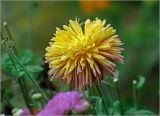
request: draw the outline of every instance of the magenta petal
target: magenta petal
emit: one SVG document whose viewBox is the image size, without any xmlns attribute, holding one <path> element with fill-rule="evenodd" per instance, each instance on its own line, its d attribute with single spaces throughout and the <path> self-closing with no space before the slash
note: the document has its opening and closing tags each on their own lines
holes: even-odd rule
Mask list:
<svg viewBox="0 0 160 116">
<path fill-rule="evenodd" d="M 20 116 L 27 116 L 32 115 L 29 109 L 28 108 L 24 108 L 23 110 L 22 108 L 22 114 L 21 112 Z"/>
<path fill-rule="evenodd" d="M 80 100 L 78 100 L 75 105 L 74 110 L 78 112 L 82 112 L 86 110 L 89 106 L 89 104 L 86 100 L 82 99 Z"/>
<path fill-rule="evenodd" d="M 84 110 L 88 105 L 88 102 L 82 99 L 82 93 L 76 91 L 73 91 L 69 92 L 61 92 L 59 93 L 50 100 L 49 100 L 47 105 L 46 105 L 42 111 L 37 114 L 39 116 L 47 116 L 62 115 L 66 114 L 70 111 L 74 110 L 79 112 Z"/>
</svg>

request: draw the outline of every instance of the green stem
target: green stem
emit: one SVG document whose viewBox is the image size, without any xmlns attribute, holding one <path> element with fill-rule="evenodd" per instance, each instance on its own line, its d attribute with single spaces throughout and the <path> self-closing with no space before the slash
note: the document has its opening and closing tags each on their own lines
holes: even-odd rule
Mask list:
<svg viewBox="0 0 160 116">
<path fill-rule="evenodd" d="M 93 94 L 91 89 L 88 85 L 87 89 L 88 88 L 89 95 L 92 96 L 93 96 Z"/>
<path fill-rule="evenodd" d="M 13 41 L 13 43 L 15 44 L 15 43 L 12 37 L 11 33 L 7 24 L 7 22 L 4 22 L 3 25 L 5 27 L 5 31 L 6 30 L 11 41 Z M 14 46 L 14 52 L 18 57 L 18 53 L 16 49 L 15 45 Z"/>
<path fill-rule="evenodd" d="M 38 90 L 42 95 L 45 102 L 46 103 L 47 103 L 47 99 L 44 94 L 43 92 L 36 81 L 33 79 L 32 78 L 29 73 L 24 66 L 19 60 L 16 55 L 12 52 L 8 50 L 4 44 L 1 44 L 5 46 L 4 47 L 9 55 L 14 57 L 14 58 L 16 61 L 21 67 L 24 71 L 28 77 L 34 84 Z"/>
<path fill-rule="evenodd" d="M 9 105 L 13 110 L 14 107 L 13 106 L 10 102 L 8 98 L 9 97 L 3 97 L 7 105 Z"/>
<path fill-rule="evenodd" d="M 108 86 L 107 89 L 108 87 L 108 94 L 110 94 L 109 97 L 110 101 L 109 99 L 111 107 L 113 107 L 113 97 L 114 99 L 112 92 L 112 87 Z"/>
<path fill-rule="evenodd" d="M 105 101 L 104 97 L 100 88 L 98 85 L 95 85 L 96 88 L 100 96 L 101 98 L 102 96 L 103 102 L 103 103 L 105 110 L 106 114 L 109 115 L 108 107 Z"/>
<path fill-rule="evenodd" d="M 30 110 L 32 113 L 32 108 L 29 103 L 30 103 L 30 100 L 28 99 L 30 99 L 28 95 L 26 93 L 26 89 L 24 83 L 25 85 L 24 80 L 23 78 L 18 78 L 18 81 L 23 95 L 24 100 L 26 104 L 26 105 Z"/>
<path fill-rule="evenodd" d="M 115 80 L 116 90 L 118 96 L 119 102 L 120 100 L 120 105 L 121 115 L 124 115 L 123 108 L 123 107 L 120 94 L 118 84 L 118 79 L 116 82 Z"/>
<path fill-rule="evenodd" d="M 18 78 L 18 82 L 20 86 L 23 96 L 25 102 L 27 107 L 29 108 L 32 113 L 32 109 L 29 104 L 30 102 L 29 103 L 29 98 L 27 94 L 26 93 L 26 88 L 24 84 L 24 79 L 22 78 Z M 13 66 L 15 63 L 11 55 L 10 53 L 9 55 L 9 51 L 8 53 L 12 63 Z M 15 68 L 17 71 L 17 67 L 15 64 Z M 5 44 L 4 48 L 5 48 L 6 44 L 4 43 Z M 5 50 L 8 51 L 7 49 Z"/>
<path fill-rule="evenodd" d="M 19 65 L 20 65 L 28 77 L 34 84 L 37 88 L 38 90 L 42 95 L 45 102 L 47 103 L 47 99 L 44 94 L 43 92 L 36 81 L 31 77 L 29 73 L 24 66 L 15 55 L 14 53 L 10 52 L 11 54 Z"/>
<path fill-rule="evenodd" d="M 8 51 L 6 47 L 7 46 L 5 42 L 1 42 L 5 50 Z M 12 65 L 14 65 L 14 61 L 10 54 L 8 54 L 12 63 Z M 1 38 L 5 39 L 4 38 L 3 35 L 1 33 Z"/>
<path fill-rule="evenodd" d="M 40 101 L 37 101 L 37 106 L 41 111 L 42 109 L 42 105 Z"/>
<path fill-rule="evenodd" d="M 136 85 L 136 81 L 134 79 L 133 84 L 133 96 L 134 102 L 134 106 L 137 110 L 137 94 Z"/>
<path fill-rule="evenodd" d="M 9 55 L 10 59 L 12 63 L 12 65 L 14 65 L 14 61 L 10 54 Z"/>
</svg>

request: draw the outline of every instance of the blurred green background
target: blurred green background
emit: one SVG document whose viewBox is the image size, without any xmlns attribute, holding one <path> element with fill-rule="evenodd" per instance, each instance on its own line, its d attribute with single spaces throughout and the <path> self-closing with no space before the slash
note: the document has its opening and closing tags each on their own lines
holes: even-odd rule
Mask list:
<svg viewBox="0 0 160 116">
<path fill-rule="evenodd" d="M 20 1 L 14 2 L 8 1 L 1 1 L 2 9 L 2 18 L 1 16 L 2 21 L 7 21 L 12 34 L 15 41 L 18 51 L 22 51 L 28 49 L 33 51 L 37 55 L 44 58 L 45 49 L 49 41 L 52 37 L 55 31 L 56 27 L 61 27 L 65 24 L 67 24 L 70 19 L 80 18 L 81 21 L 85 21 L 87 19 L 93 19 L 97 17 L 101 19 L 105 19 L 116 29 L 118 34 L 124 45 L 125 50 L 122 54 L 124 55 L 125 59 L 125 64 L 118 65 L 117 69 L 119 72 L 120 83 L 122 99 L 128 101 L 132 101 L 132 80 L 137 78 L 139 75 L 143 75 L 146 79 L 145 85 L 140 92 L 141 92 L 139 100 L 138 99 L 139 103 L 156 112 L 158 112 L 159 94 L 159 42 L 159 5 L 158 1 L 147 1 L 125 2 L 104 1 L 98 2 L 70 1 L 50 1 L 46 2 L 42 1 L 34 1 L 24 2 Z"/>
</svg>

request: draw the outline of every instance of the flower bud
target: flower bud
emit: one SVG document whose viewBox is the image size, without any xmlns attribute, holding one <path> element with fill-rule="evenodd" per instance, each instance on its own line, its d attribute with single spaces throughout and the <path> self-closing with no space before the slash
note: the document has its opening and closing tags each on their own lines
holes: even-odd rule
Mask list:
<svg viewBox="0 0 160 116">
<path fill-rule="evenodd" d="M 42 95 L 40 93 L 36 93 L 32 95 L 32 99 L 34 100 L 38 100 L 42 98 Z"/>
</svg>

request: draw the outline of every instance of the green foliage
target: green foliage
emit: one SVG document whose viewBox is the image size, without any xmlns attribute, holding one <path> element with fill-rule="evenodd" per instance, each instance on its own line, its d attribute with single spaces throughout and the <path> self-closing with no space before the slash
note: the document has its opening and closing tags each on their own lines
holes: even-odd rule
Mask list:
<svg viewBox="0 0 160 116">
<path fill-rule="evenodd" d="M 144 109 L 137 110 L 136 108 L 132 108 L 125 112 L 125 115 L 132 115 L 136 116 L 145 115 L 155 115 L 152 111 Z"/>
<path fill-rule="evenodd" d="M 97 115 L 101 115 L 105 114 L 102 103 L 103 102 L 102 98 L 98 98 L 96 101 L 95 110 L 96 108 Z"/>
<path fill-rule="evenodd" d="M 25 51 L 21 53 L 19 57 L 19 58 L 21 62 L 25 67 L 26 69 L 30 74 L 34 79 L 43 69 L 40 63 L 39 64 L 35 64 L 36 60 L 32 52 L 30 51 Z M 14 65 L 10 58 L 8 54 L 4 54 L 2 57 L 2 71 L 4 71 L 4 73 L 8 74 L 14 77 L 22 77 L 26 76 L 24 71 L 18 64 L 14 62 Z"/>
<path fill-rule="evenodd" d="M 94 111 L 95 109 L 96 114 L 99 115 L 104 115 L 105 114 L 105 110 L 102 104 L 104 103 L 102 103 L 103 101 L 101 97 L 93 96 L 89 96 L 88 100 L 92 105 Z"/>
<path fill-rule="evenodd" d="M 118 100 L 114 101 L 113 106 L 113 114 L 116 115 L 120 115 L 120 102 L 121 101 Z"/>
<path fill-rule="evenodd" d="M 144 86 L 145 82 L 146 81 L 144 76 L 139 76 L 138 79 L 138 83 L 137 81 L 136 88 L 139 89 L 140 89 Z"/>
<path fill-rule="evenodd" d="M 12 99 L 14 96 L 14 94 L 12 93 L 13 92 L 8 89 L 2 88 L 1 89 L 2 98 L 5 98 L 3 97 L 10 99 Z"/>
<path fill-rule="evenodd" d="M 32 74 L 32 73 L 35 74 L 33 73 L 38 73 L 42 71 L 44 69 L 39 65 L 29 65 L 25 67 L 27 68 L 26 69 Z"/>
<path fill-rule="evenodd" d="M 30 51 L 23 51 L 20 55 L 20 61 L 21 61 L 23 65 L 27 65 L 28 64 L 33 63 L 34 59 L 34 56 L 32 52 Z"/>
</svg>

